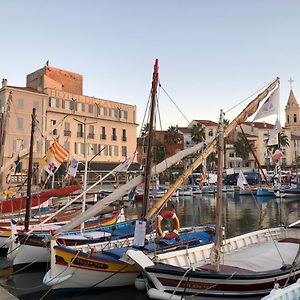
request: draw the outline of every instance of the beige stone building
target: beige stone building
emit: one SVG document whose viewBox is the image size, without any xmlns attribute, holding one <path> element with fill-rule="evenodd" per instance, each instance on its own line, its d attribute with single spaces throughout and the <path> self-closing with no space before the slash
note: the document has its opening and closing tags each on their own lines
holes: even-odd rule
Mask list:
<svg viewBox="0 0 300 300">
<path fill-rule="evenodd" d="M 88 150 L 88 160 L 92 159 L 93 165 L 98 171 L 111 169 L 117 164 L 125 160 L 127 156 L 132 156 L 136 149 L 136 106 L 89 96 L 83 95 L 83 76 L 75 73 L 48 66 L 44 67 L 27 75 L 26 87 L 19 87 L 8 85 L 7 79 L 3 80 L 0 92 L 0 104 L 3 111 L 7 109 L 7 103 L 11 92 L 10 110 L 6 132 L 5 150 L 3 154 L 4 158 L 4 165 L 8 163 L 12 155 L 29 146 L 32 107 L 35 107 L 38 121 L 35 135 L 34 164 L 36 168 L 40 160 L 44 155 L 54 137 L 69 151 L 71 155 L 75 155 L 80 161 L 84 161 L 84 153 L 85 129 L 87 138 Z M 23 158 L 22 173 L 26 171 L 28 163 Z"/>
</svg>

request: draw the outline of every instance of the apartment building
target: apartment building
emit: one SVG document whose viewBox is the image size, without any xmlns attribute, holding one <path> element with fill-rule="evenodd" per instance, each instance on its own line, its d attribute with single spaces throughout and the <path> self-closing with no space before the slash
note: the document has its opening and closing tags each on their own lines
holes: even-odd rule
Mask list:
<svg viewBox="0 0 300 300">
<path fill-rule="evenodd" d="M 54 137 L 69 151 L 71 155 L 75 155 L 80 161 L 84 161 L 85 155 L 85 140 L 87 144 L 87 156 L 88 161 L 92 160 L 93 164 L 98 170 L 105 169 L 111 169 L 129 156 L 133 155 L 136 149 L 136 106 L 114 101 L 83 95 L 83 76 L 79 74 L 46 65 L 42 68 L 27 75 L 26 87 L 17 87 L 8 85 L 7 80 L 3 80 L 0 92 L 0 102 L 3 112 L 7 107 L 9 94 L 12 92 L 6 137 L 4 156 L 4 164 L 8 162 L 14 153 L 29 146 L 32 107 L 36 107 L 37 122 L 34 159 L 36 166 L 46 152 Z M 24 158 L 22 172 L 26 171 L 28 163 Z"/>
</svg>

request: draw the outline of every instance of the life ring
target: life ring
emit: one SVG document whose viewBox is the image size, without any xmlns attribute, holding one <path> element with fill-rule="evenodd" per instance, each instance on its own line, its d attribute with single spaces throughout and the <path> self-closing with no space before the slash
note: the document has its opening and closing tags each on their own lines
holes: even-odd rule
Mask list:
<svg viewBox="0 0 300 300">
<path fill-rule="evenodd" d="M 157 233 L 160 237 L 169 240 L 178 237 L 180 228 L 180 223 L 178 218 L 175 212 L 171 211 L 162 211 L 157 217 L 157 223 L 156 225 Z M 166 219 L 169 218 L 173 220 L 173 224 L 172 228 L 173 228 L 172 232 L 166 233 L 162 230 L 161 225 L 162 220 L 166 218 Z"/>
</svg>

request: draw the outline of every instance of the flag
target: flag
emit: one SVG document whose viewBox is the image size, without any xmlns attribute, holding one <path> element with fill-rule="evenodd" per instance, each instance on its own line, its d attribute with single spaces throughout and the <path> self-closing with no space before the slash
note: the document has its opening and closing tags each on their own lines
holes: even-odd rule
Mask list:
<svg viewBox="0 0 300 300">
<path fill-rule="evenodd" d="M 284 154 L 280 151 L 282 150 L 277 149 L 274 153 L 272 157 L 273 162 L 274 161 L 280 159 L 283 155 Z"/>
<path fill-rule="evenodd" d="M 78 168 L 79 160 L 77 158 L 73 157 L 71 160 L 69 165 L 67 174 L 71 176 L 72 177 L 76 177 L 77 170 Z"/>
<path fill-rule="evenodd" d="M 279 91 L 279 86 L 270 96 L 264 103 L 257 113 L 253 121 L 264 118 L 265 117 L 278 114 L 279 106 L 279 100 L 280 96 Z"/>
<path fill-rule="evenodd" d="M 268 138 L 267 146 L 278 145 L 278 136 L 279 134 L 282 130 L 282 128 L 279 120 L 277 119 L 273 128 L 270 133 L 269 140 Z"/>
<path fill-rule="evenodd" d="M 274 173 L 274 175 L 277 179 L 280 175 L 281 177 L 281 168 L 278 162 L 277 162 L 275 166 Z"/>
<path fill-rule="evenodd" d="M 17 173 L 21 173 L 21 169 L 22 165 L 19 154 L 18 155 L 17 159 L 18 160 L 14 161 L 15 165 L 15 173 L 14 171 L 15 175 Z"/>
<path fill-rule="evenodd" d="M 58 169 L 63 161 L 67 158 L 69 153 L 62 145 L 55 141 L 54 141 L 44 157 L 40 162 L 40 168 L 45 170 L 50 176 L 53 176 L 54 174 Z"/>
<path fill-rule="evenodd" d="M 239 172 L 239 175 L 237 181 L 237 186 L 241 187 L 240 188 L 240 189 L 244 189 L 244 185 L 248 185 L 248 183 L 241 169 Z"/>
<path fill-rule="evenodd" d="M 126 172 L 133 161 L 133 157 L 128 157 L 130 158 L 127 158 L 124 162 L 120 164 L 112 170 L 113 173 L 120 172 Z"/>
</svg>

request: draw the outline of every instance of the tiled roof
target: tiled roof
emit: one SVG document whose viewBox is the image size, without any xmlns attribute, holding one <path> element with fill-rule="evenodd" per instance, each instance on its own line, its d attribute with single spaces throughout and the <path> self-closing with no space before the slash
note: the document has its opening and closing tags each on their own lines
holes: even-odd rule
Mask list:
<svg viewBox="0 0 300 300">
<path fill-rule="evenodd" d="M 273 129 L 274 125 L 268 123 L 262 122 L 245 122 L 244 124 L 249 126 L 253 126 L 254 128 L 263 129 Z"/>
<path fill-rule="evenodd" d="M 194 120 L 195 123 L 199 123 L 205 126 L 218 126 L 218 123 L 215 122 L 210 120 Z"/>
<path fill-rule="evenodd" d="M 291 140 L 300 140 L 300 136 L 298 135 L 291 134 Z"/>
</svg>

